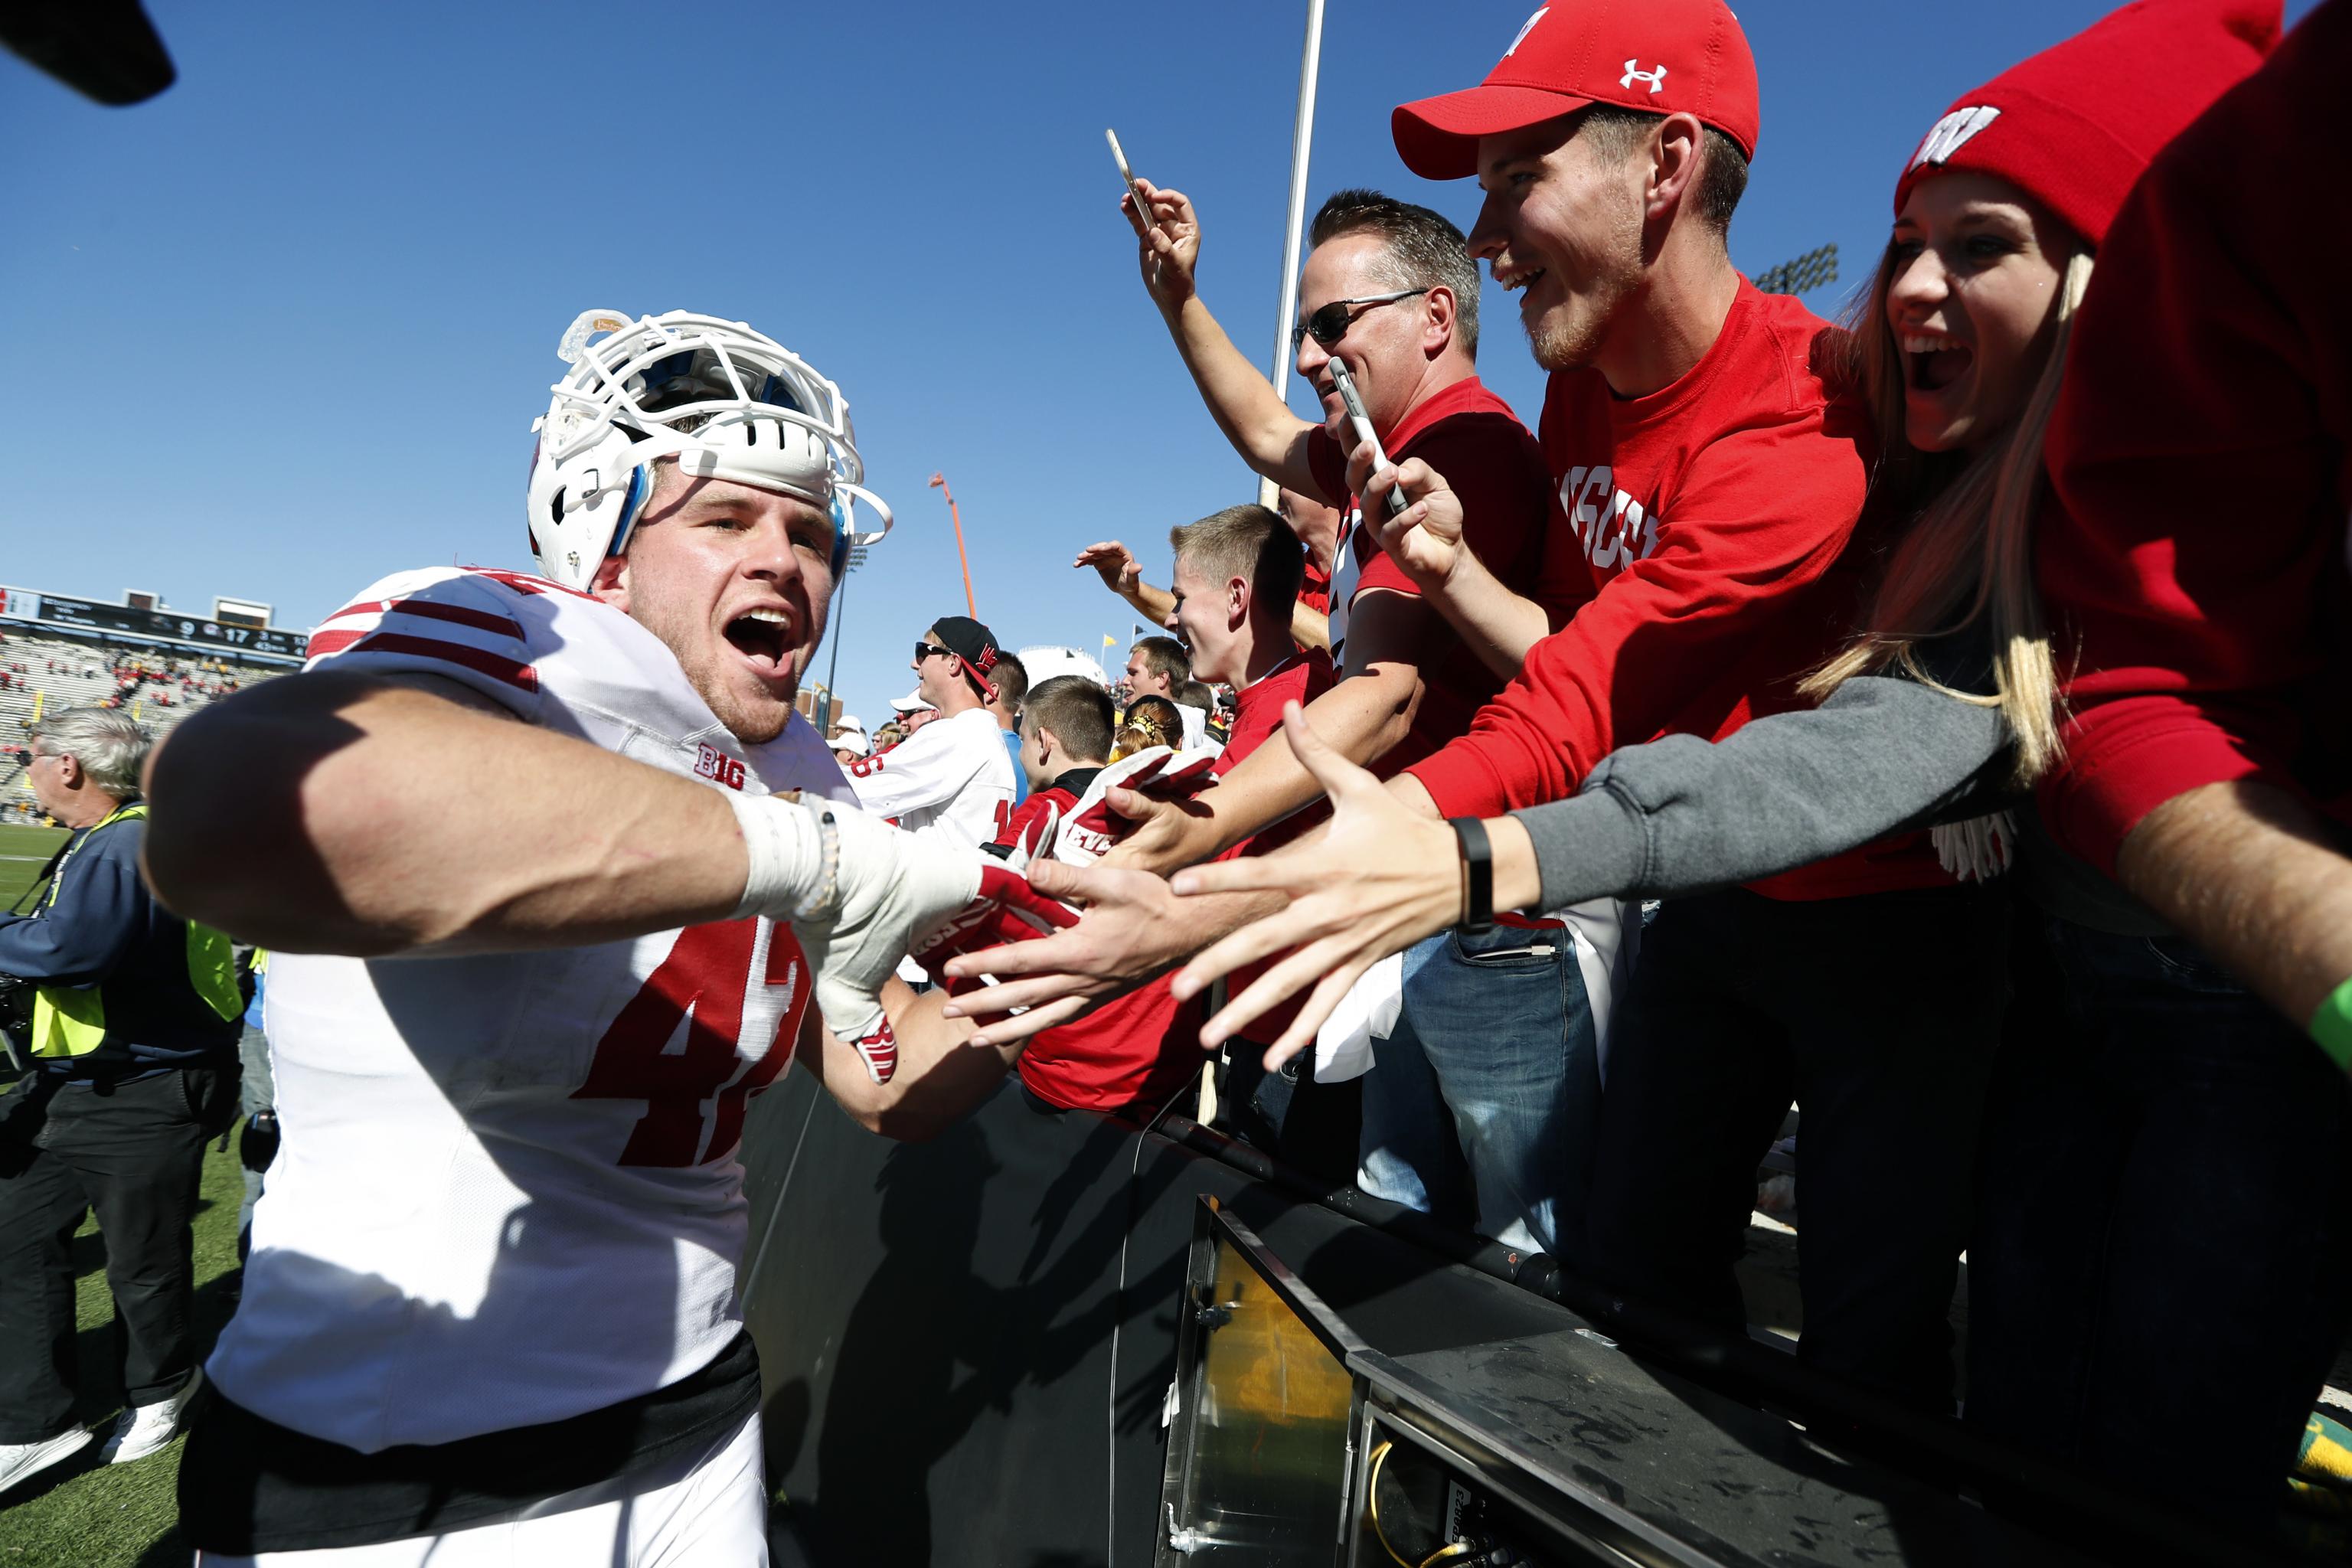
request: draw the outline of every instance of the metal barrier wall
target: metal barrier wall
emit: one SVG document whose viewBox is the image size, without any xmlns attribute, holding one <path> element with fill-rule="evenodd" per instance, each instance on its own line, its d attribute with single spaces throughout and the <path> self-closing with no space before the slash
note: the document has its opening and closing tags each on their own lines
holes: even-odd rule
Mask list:
<svg viewBox="0 0 2352 1568">
<path fill-rule="evenodd" d="M 754 1102 L 744 1143 L 752 1230 L 744 1310 L 761 1352 L 771 1469 L 791 1504 L 774 1536 L 779 1564 L 1148 1568 L 1165 1541 L 1163 1423 L 1202 1195 L 1215 1197 L 1361 1342 L 1349 1364 L 1397 1418 L 1455 1436 L 1537 1486 L 1542 1507 L 1580 1538 L 1625 1542 L 1587 1561 L 1860 1564 L 2275 1560 L 2265 1543 L 2225 1542 L 2158 1507 L 2025 1464 L 1949 1423 L 1916 1417 L 1804 1373 L 1790 1358 L 1649 1311 L 1477 1238 L 1435 1233 L 1422 1217 L 1351 1194 L 1326 1207 L 1292 1175 L 1171 1114 L 1161 1136 L 1111 1119 L 1042 1110 L 1013 1083 L 932 1143 L 897 1145 L 857 1128 L 801 1073 Z"/>
</svg>

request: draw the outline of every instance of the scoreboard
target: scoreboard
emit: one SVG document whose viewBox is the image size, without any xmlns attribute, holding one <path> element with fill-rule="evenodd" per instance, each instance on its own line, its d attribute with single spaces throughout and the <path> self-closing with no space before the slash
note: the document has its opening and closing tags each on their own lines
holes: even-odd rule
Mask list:
<svg viewBox="0 0 2352 1568">
<path fill-rule="evenodd" d="M 239 625 L 168 610 L 151 610 L 14 588 L 0 588 L 0 615 L 102 633 L 126 634 L 157 640 L 298 661 L 305 657 L 307 634 L 284 629 Z"/>
</svg>

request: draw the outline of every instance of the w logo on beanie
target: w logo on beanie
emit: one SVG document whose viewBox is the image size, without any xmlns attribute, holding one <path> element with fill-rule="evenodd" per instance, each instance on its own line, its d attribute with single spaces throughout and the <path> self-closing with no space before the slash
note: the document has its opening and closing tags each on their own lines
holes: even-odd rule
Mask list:
<svg viewBox="0 0 2352 1568">
<path fill-rule="evenodd" d="M 1956 109 L 1943 116 L 1926 136 L 1907 168 L 1916 168 L 1924 164 L 1944 164 L 1963 145 L 1995 121 L 2001 112 L 1998 107 L 1974 106 Z"/>
</svg>

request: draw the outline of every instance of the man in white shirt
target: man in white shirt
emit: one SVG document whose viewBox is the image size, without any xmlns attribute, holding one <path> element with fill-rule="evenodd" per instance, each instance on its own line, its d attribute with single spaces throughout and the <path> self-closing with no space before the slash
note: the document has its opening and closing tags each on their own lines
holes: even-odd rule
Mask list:
<svg viewBox="0 0 2352 1568">
<path fill-rule="evenodd" d="M 935 623 L 915 645 L 912 665 L 918 676 L 917 695 L 939 714 L 899 745 L 851 764 L 847 774 L 860 805 L 911 831 L 936 833 L 967 847 L 992 842 L 1009 818 L 1016 792 L 1012 761 L 989 703 L 997 694 L 992 677 L 1003 658 L 991 630 L 974 619 L 950 616 Z"/>
</svg>

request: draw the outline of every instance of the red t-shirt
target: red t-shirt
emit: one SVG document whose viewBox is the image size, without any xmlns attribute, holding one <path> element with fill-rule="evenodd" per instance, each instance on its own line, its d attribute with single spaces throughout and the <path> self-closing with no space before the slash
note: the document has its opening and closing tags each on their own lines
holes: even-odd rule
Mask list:
<svg viewBox="0 0 2352 1568">
<path fill-rule="evenodd" d="M 1169 990 L 1170 977 L 1163 977 L 1107 1004 L 1075 1022 L 1038 1034 L 1020 1058 L 1016 1068 L 1027 1088 L 1049 1103 L 1067 1109 L 1112 1110 L 1142 1101 L 1157 1108 L 1203 1064 L 1197 1039 L 1206 1009 L 1199 1003 L 1180 1006 Z M 1090 776 L 1076 791 L 1064 786 L 1073 774 L 1066 772 L 1014 810 L 998 844 L 1008 848 L 1051 807 L 1059 810 L 1066 824 Z"/>
<path fill-rule="evenodd" d="M 1840 565 L 1864 502 L 1872 446 L 1866 413 L 1824 386 L 1827 326 L 1791 298 L 1761 294 L 1743 279 L 1717 341 L 1695 367 L 1669 386 L 1642 398 L 1617 399 L 1597 371 L 1552 374 L 1541 421 L 1543 451 L 1558 481 L 1552 526 L 1583 558 L 1592 595 L 1563 629 L 1536 645 L 1519 672 L 1461 741 L 1409 769 L 1446 816 L 1484 816 L 1568 796 L 1611 750 L 1678 731 L 1720 740 L 1751 719 L 1805 706 L 1793 688 L 1851 632 L 1860 562 Z M 1924 834 L 1912 833 L 1749 886 L 1777 898 L 1827 898 L 1947 882 Z"/>
<path fill-rule="evenodd" d="M 2336 0 L 2306 16 L 2257 73 L 2228 92 L 2156 157 L 2117 215 L 2100 250 L 2098 279 L 2077 321 L 2045 455 L 2061 506 L 2047 508 L 2038 528 L 2040 581 L 2062 658 L 2079 646 L 2062 762 L 2039 792 L 2044 820 L 2059 842 L 2110 873 L 2123 838 L 2158 804 L 2206 784 L 2253 778 L 2298 792 L 2352 822 L 2352 581 L 2346 565 L 2347 509 L 2352 509 L 2352 301 L 2344 286 L 2341 258 L 2352 251 L 2352 209 L 2342 178 L 2276 155 L 2280 147 L 2328 145 L 2352 63 L 2352 4 Z"/>
<path fill-rule="evenodd" d="M 1550 486 L 1540 447 L 1506 403 L 1472 376 L 1443 389 L 1412 408 L 1382 442 L 1392 462 L 1416 457 L 1444 477 L 1462 502 L 1465 542 L 1499 581 L 1563 619 L 1592 595 L 1591 583 L 1570 544 L 1551 529 L 1548 512 Z M 1416 659 L 1425 690 L 1408 737 L 1379 761 L 1383 775 L 1419 759 L 1467 731 L 1476 713 L 1504 685 L 1445 621 L 1432 613 Z M 1346 482 L 1346 450 L 1323 428 L 1309 437 L 1309 463 L 1326 497 L 1343 506 L 1345 521 L 1331 580 L 1332 658 L 1346 669 L 1345 632 L 1357 595 L 1377 590 L 1420 597 L 1418 587 L 1380 548 Z"/>
<path fill-rule="evenodd" d="M 1213 770 L 1220 775 L 1279 733 L 1285 704 L 1296 700 L 1304 708 L 1331 688 L 1336 678 L 1328 654 L 1317 648 L 1297 654 L 1255 682 L 1236 691 L 1234 720 L 1226 746 Z M 1328 800 L 1319 799 L 1218 855 L 1220 860 L 1273 852 L 1323 822 L 1329 815 Z M 1245 1038 L 1262 1045 L 1273 1042 L 1292 1022 L 1304 994 L 1280 1005 L 1252 1025 Z M 1229 994 L 1238 994 L 1279 958 L 1237 969 L 1227 982 Z"/>
</svg>

